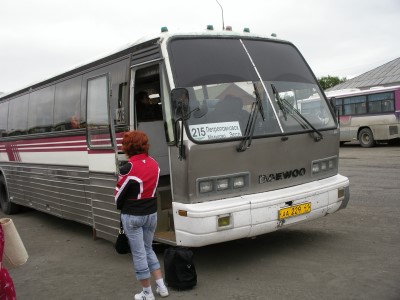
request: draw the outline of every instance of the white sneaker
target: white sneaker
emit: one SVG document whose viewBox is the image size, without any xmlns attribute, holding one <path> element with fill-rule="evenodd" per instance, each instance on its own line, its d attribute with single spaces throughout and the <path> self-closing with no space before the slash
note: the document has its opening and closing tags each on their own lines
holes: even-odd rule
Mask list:
<svg viewBox="0 0 400 300">
<path fill-rule="evenodd" d="M 154 293 L 150 294 L 144 291 L 143 291 L 140 293 L 135 295 L 134 299 L 137 300 L 155 300 Z"/>
<path fill-rule="evenodd" d="M 165 297 L 169 296 L 169 293 L 167 287 L 161 288 L 157 286 L 156 293 L 160 295 L 161 297 Z"/>
</svg>

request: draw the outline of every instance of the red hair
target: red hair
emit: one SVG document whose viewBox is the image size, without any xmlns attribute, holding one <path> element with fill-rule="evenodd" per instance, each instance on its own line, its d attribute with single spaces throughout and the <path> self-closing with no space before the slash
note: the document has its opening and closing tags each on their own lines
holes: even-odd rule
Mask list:
<svg viewBox="0 0 400 300">
<path fill-rule="evenodd" d="M 138 154 L 143 154 L 143 153 L 148 155 L 148 150 L 150 145 L 148 143 L 148 138 L 146 134 L 144 132 L 140 131 L 130 131 L 126 133 L 125 133 L 123 137 L 122 144 L 122 149 L 127 156 L 131 157 Z"/>
</svg>

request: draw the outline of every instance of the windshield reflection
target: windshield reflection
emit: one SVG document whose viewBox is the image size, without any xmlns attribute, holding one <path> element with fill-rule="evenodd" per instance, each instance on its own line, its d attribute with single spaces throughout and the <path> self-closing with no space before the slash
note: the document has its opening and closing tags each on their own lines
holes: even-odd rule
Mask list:
<svg viewBox="0 0 400 300">
<path fill-rule="evenodd" d="M 300 132 L 311 129 L 307 122 L 318 130 L 334 126 L 335 122 L 323 97 L 320 93 L 317 85 L 294 82 L 235 82 L 192 87 L 188 88 L 189 94 L 189 104 L 190 110 L 200 107 L 204 113 L 200 115 L 191 114 L 187 121 L 190 134 L 195 141 L 207 141 L 219 139 L 239 139 L 244 137 L 250 122 L 250 116 L 253 108 L 256 103 L 256 91 L 258 91 L 261 104 L 255 111 L 257 115 L 252 136 L 255 137 Z M 298 112 L 305 118 L 306 122 L 299 120 Z M 276 96 L 272 87 L 276 87 L 279 97 Z M 262 117 L 260 107 L 264 111 Z"/>
</svg>

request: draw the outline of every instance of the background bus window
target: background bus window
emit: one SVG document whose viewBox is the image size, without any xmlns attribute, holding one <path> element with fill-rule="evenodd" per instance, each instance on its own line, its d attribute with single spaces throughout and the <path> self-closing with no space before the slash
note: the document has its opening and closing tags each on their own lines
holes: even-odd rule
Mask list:
<svg viewBox="0 0 400 300">
<path fill-rule="evenodd" d="M 344 106 L 343 104 L 344 115 L 367 114 L 366 103 L 366 96 L 357 96 L 359 97 L 354 97 L 344 98 L 343 101 Z"/>
<path fill-rule="evenodd" d="M 0 103 L 0 137 L 4 137 L 7 136 L 7 130 L 8 112 L 8 107 L 9 103 L 8 101 L 6 102 Z"/>
<path fill-rule="evenodd" d="M 340 116 L 341 115 L 343 115 L 343 106 L 342 108 L 343 100 L 341 99 L 336 99 L 334 104 L 336 108 L 336 114 Z"/>
<path fill-rule="evenodd" d="M 382 93 L 371 95 L 368 96 L 368 111 L 371 113 L 377 113 L 394 111 L 394 95 L 391 91 L 387 93 Z"/>
<path fill-rule="evenodd" d="M 56 87 L 55 97 L 54 116 L 54 127 L 56 131 L 68 130 L 72 129 L 76 129 L 84 127 L 81 116 L 85 115 L 81 111 L 81 103 L 80 99 L 81 95 L 81 85 L 82 75 L 65 81 L 57 84 Z"/>
<path fill-rule="evenodd" d="M 53 115 L 54 97 L 55 85 L 39 90 L 30 93 L 29 104 L 28 125 L 28 129 L 29 133 L 39 133 L 48 132 L 52 131 L 53 121 Z"/>
<path fill-rule="evenodd" d="M 29 95 L 28 94 L 21 96 L 10 101 L 9 106 L 9 111 L 8 126 L 9 136 L 15 136 L 19 135 L 26 134 L 27 129 L 28 109 L 28 105 Z"/>
</svg>

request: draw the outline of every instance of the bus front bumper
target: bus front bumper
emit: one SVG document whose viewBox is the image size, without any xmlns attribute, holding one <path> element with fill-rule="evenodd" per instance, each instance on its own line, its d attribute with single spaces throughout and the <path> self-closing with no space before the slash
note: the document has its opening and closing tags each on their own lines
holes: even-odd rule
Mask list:
<svg viewBox="0 0 400 300">
<path fill-rule="evenodd" d="M 256 236 L 277 230 L 290 225 L 319 218 L 335 212 L 346 207 L 349 201 L 349 179 L 341 175 L 336 175 L 329 178 L 279 190 L 260 193 L 195 204 L 186 204 L 173 202 L 173 210 L 176 240 L 177 245 L 192 247 L 197 247 L 237 239 Z M 295 208 L 308 203 L 312 206 L 310 211 L 285 218 L 279 218 L 279 211 L 286 208 Z"/>
</svg>

